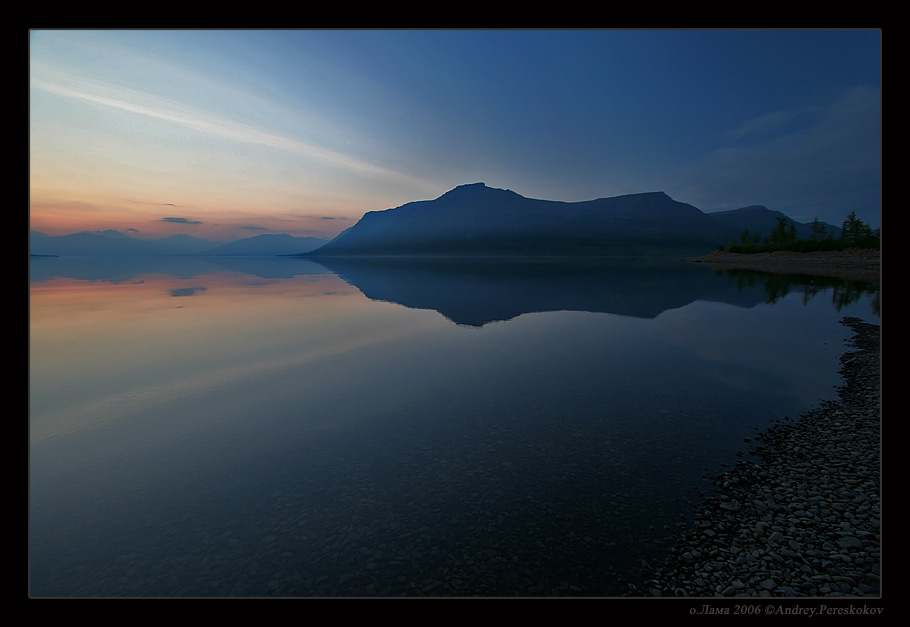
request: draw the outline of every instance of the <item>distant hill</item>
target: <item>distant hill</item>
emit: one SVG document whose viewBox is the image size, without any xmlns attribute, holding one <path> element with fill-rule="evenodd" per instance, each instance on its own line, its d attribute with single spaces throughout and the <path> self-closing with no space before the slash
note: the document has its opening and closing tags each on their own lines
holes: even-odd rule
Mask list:
<svg viewBox="0 0 910 627">
<path fill-rule="evenodd" d="M 170 251 L 165 254 L 184 254 L 193 255 L 212 248 L 221 244 L 221 242 L 201 239 L 185 234 L 179 234 L 168 237 L 154 240 L 163 250 Z"/>
<path fill-rule="evenodd" d="M 661 191 L 576 202 L 552 201 L 526 198 L 510 190 L 491 188 L 481 183 L 458 186 L 434 200 L 411 202 L 396 208 L 366 213 L 359 222 L 307 256 L 364 255 L 606 255 L 696 251 L 707 252 L 737 236 L 740 232 L 714 219 L 695 207 L 675 200 Z"/>
<path fill-rule="evenodd" d="M 297 237 L 286 234 L 263 234 L 257 236 L 235 241 L 209 250 L 203 253 L 207 255 L 246 256 L 289 255 L 307 252 L 326 244 L 329 240 L 313 237 Z"/>
<path fill-rule="evenodd" d="M 777 224 L 778 218 L 783 218 L 795 224 L 797 235 L 800 239 L 808 239 L 812 233 L 812 224 L 797 222 L 779 211 L 773 211 L 761 205 L 754 205 L 732 210 L 713 212 L 706 214 L 721 224 L 734 230 L 739 234 L 748 229 L 751 234 L 757 233 L 763 238 L 769 236 Z M 822 223 L 825 227 L 827 233 L 832 234 L 835 238 L 839 238 L 842 228 L 826 223 Z"/>
<path fill-rule="evenodd" d="M 240 256 L 300 255 L 314 257 L 343 256 L 534 256 L 638 255 L 689 256 L 707 253 L 738 240 L 745 229 L 764 237 L 770 235 L 780 217 L 794 222 L 800 239 L 811 236 L 811 224 L 797 223 L 780 212 L 758 205 L 710 213 L 673 199 L 663 192 L 650 192 L 575 202 L 552 201 L 528 198 L 511 191 L 476 183 L 458 186 L 433 200 L 415 201 L 391 209 L 367 212 L 357 223 L 329 241 L 312 237 L 295 237 L 288 234 L 264 234 L 228 243 L 203 240 L 184 234 L 155 240 L 141 239 L 115 231 L 84 232 L 54 237 L 30 231 L 30 254 L 69 256 L 149 256 L 172 255 Z M 826 223 L 827 232 L 838 238 L 842 229 Z"/>
<path fill-rule="evenodd" d="M 86 231 L 62 236 L 51 236 L 31 230 L 29 244 L 31 254 L 67 256 L 147 256 L 195 254 L 221 244 L 221 242 L 203 240 L 186 235 L 180 235 L 154 240 L 135 238 L 117 231 L 108 230 L 95 232 Z"/>
<path fill-rule="evenodd" d="M 287 234 L 271 235 L 260 235 L 228 243 L 200 239 L 185 234 L 181 234 L 155 240 L 135 238 L 117 231 L 108 230 L 95 232 L 88 231 L 61 236 L 51 236 L 35 231 L 30 231 L 29 250 L 31 255 L 79 256 L 91 257 L 112 256 L 153 256 L 196 255 L 241 256 L 268 256 L 294 254 L 308 251 L 325 244 L 328 240 L 311 237 L 295 237 Z"/>
</svg>

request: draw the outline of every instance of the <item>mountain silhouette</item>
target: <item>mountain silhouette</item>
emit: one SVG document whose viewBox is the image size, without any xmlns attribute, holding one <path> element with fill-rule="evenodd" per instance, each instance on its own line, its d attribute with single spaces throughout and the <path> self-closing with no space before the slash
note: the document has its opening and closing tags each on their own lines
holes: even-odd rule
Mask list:
<svg viewBox="0 0 910 627">
<path fill-rule="evenodd" d="M 808 239 L 813 225 L 796 222 L 781 213 L 759 205 L 708 214 L 691 205 L 674 200 L 664 192 L 649 192 L 576 202 L 530 199 L 510 190 L 487 187 L 483 182 L 458 186 L 434 200 L 414 201 L 388 210 L 367 212 L 357 223 L 329 241 L 311 237 L 295 237 L 288 234 L 264 234 L 227 243 L 209 241 L 182 234 L 159 239 L 141 239 L 113 230 L 84 232 L 52 237 L 31 230 L 28 250 L 31 255 L 88 256 L 161 256 L 165 255 L 262 256 L 284 255 L 316 257 L 342 256 L 580 256 L 655 255 L 680 257 L 706 253 L 738 240 L 745 229 L 763 237 L 771 234 L 781 216 L 794 223 L 799 237 Z M 827 232 L 837 237 L 841 229 L 825 223 Z"/>
<path fill-rule="evenodd" d="M 87 231 L 60 236 L 51 236 L 35 231 L 30 231 L 29 250 L 30 254 L 49 254 L 65 256 L 139 256 L 190 255 L 200 253 L 223 243 L 205 240 L 182 234 L 159 239 L 141 239 L 113 230 Z"/>
<path fill-rule="evenodd" d="M 309 251 L 326 244 L 327 240 L 314 237 L 297 237 L 286 234 L 264 234 L 239 240 L 208 250 L 203 254 L 210 255 L 241 256 L 290 255 Z"/>
<path fill-rule="evenodd" d="M 553 201 L 527 198 L 509 190 L 490 188 L 481 182 L 456 187 L 435 200 L 411 202 L 392 209 L 368 212 L 353 226 L 307 256 L 369 255 L 638 255 L 653 252 L 707 252 L 740 234 L 691 205 L 676 201 L 663 192 L 651 192 L 576 202 Z"/>
<path fill-rule="evenodd" d="M 782 218 L 795 225 L 797 236 L 802 239 L 809 239 L 812 234 L 812 223 L 799 223 L 778 211 L 773 211 L 762 205 L 754 205 L 737 209 L 714 212 L 707 214 L 713 219 L 740 234 L 746 229 L 752 234 L 758 234 L 763 238 L 769 236 L 778 224 L 778 219 Z M 825 227 L 826 233 L 833 235 L 835 238 L 840 237 L 841 228 L 827 223 L 820 223 Z"/>
<path fill-rule="evenodd" d="M 158 239 L 141 239 L 113 230 L 89 231 L 60 236 L 51 236 L 35 231 L 30 231 L 29 252 L 33 255 L 47 255 L 91 257 L 173 256 L 180 255 L 233 256 L 265 256 L 290 255 L 308 251 L 325 244 L 327 240 L 313 237 L 297 237 L 286 234 L 264 234 L 238 240 L 228 243 L 201 239 L 185 234 L 180 234 Z"/>
</svg>

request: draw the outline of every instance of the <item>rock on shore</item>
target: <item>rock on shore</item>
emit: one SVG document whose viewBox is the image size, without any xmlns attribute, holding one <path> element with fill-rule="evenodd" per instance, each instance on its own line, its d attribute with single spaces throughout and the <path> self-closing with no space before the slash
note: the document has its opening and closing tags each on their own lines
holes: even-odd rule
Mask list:
<svg viewBox="0 0 910 627">
<path fill-rule="evenodd" d="M 853 350 L 841 356 L 843 383 L 836 402 L 826 402 L 795 421 L 779 422 L 758 437 L 760 444 L 751 451 L 760 461 L 745 460 L 715 478 L 717 492 L 705 497 L 704 509 L 664 563 L 644 573 L 640 588 L 633 585 L 629 596 L 720 597 L 871 597 L 880 596 L 880 516 L 881 478 L 880 455 L 880 327 L 852 317 L 841 320 L 854 331 Z"/>
</svg>

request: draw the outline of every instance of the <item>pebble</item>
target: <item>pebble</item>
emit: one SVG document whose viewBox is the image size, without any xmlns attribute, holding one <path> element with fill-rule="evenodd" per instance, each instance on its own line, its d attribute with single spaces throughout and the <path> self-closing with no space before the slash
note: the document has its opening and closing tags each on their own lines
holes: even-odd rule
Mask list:
<svg viewBox="0 0 910 627">
<path fill-rule="evenodd" d="M 761 461 L 746 460 L 714 478 L 718 493 L 705 496 L 705 509 L 662 564 L 642 572 L 641 582 L 630 584 L 629 596 L 750 597 L 758 596 L 803 597 L 833 596 L 880 597 L 880 449 L 880 327 L 854 318 L 843 318 L 842 323 L 852 329 L 854 350 L 841 357 L 844 385 L 838 389 L 838 401 L 826 401 L 796 421 L 776 424 L 759 438 L 763 444 L 752 451 Z M 721 559 L 700 559 L 715 554 Z"/>
</svg>

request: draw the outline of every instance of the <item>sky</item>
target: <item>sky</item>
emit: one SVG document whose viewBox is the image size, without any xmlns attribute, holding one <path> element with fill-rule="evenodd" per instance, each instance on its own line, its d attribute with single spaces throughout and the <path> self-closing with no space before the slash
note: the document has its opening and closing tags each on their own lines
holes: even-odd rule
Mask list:
<svg viewBox="0 0 910 627">
<path fill-rule="evenodd" d="M 435 198 L 458 185 L 481 182 L 529 197 L 570 202 L 657 190 L 709 212 L 760 204 L 806 223 L 816 218 L 839 226 L 851 211 L 874 228 L 881 226 L 881 31 L 866 30 L 30 30 L 29 35 L 29 228 L 51 235 L 111 229 L 146 239 L 183 233 L 222 242 L 267 233 L 332 237 L 368 212 Z"/>
</svg>

